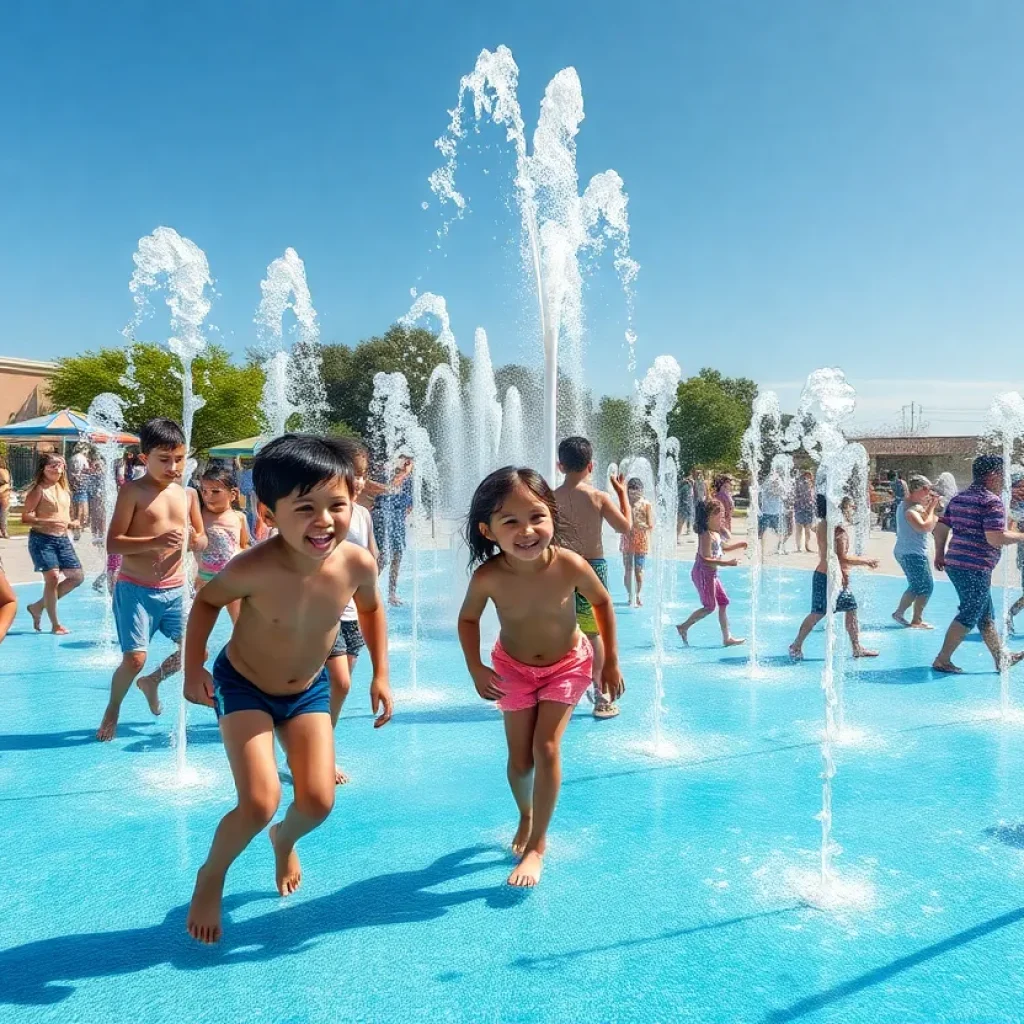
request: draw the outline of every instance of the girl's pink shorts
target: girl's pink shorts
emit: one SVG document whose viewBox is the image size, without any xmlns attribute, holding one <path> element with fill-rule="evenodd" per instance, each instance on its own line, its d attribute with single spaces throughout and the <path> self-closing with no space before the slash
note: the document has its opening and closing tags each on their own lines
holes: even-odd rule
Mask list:
<svg viewBox="0 0 1024 1024">
<path fill-rule="evenodd" d="M 501 677 L 498 684 L 506 693 L 496 704 L 502 712 L 526 710 L 537 705 L 541 701 L 550 701 L 575 706 L 592 682 L 593 649 L 586 635 L 580 632 L 575 646 L 566 656 L 552 665 L 534 666 L 524 664 L 512 658 L 503 650 L 499 639 L 492 651 L 493 670 Z"/>
<path fill-rule="evenodd" d="M 704 567 L 699 563 L 695 563 L 691 573 L 691 578 L 698 592 L 703 608 L 707 610 L 713 610 L 716 606 L 720 608 L 727 607 L 730 602 L 717 573 Z"/>
</svg>

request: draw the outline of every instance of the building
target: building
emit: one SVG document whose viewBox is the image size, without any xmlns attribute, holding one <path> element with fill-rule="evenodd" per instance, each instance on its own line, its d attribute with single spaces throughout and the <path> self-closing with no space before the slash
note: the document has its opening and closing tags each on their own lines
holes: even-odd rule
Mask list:
<svg viewBox="0 0 1024 1024">
<path fill-rule="evenodd" d="M 29 419 L 49 411 L 50 405 L 47 393 L 47 383 L 57 369 L 56 363 L 0 356 L 0 425 Z"/>
<path fill-rule="evenodd" d="M 920 473 L 934 481 L 940 473 L 947 471 L 952 473 L 959 487 L 966 487 L 971 481 L 971 463 L 979 451 L 987 447 L 983 438 L 975 435 L 953 436 L 907 436 L 850 438 L 864 446 L 869 457 L 871 479 L 884 478 L 890 470 L 895 470 L 906 480 L 912 473 Z"/>
</svg>

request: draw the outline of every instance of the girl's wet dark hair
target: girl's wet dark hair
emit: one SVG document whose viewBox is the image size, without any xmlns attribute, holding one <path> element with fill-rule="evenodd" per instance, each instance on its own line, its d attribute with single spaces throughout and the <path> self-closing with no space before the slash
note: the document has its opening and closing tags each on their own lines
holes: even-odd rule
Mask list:
<svg viewBox="0 0 1024 1024">
<path fill-rule="evenodd" d="M 717 499 L 712 498 L 702 502 L 698 502 L 695 509 L 694 522 L 694 530 L 699 535 L 708 532 L 708 522 L 712 514 L 717 513 L 721 514 L 724 510 L 722 503 Z"/>
<path fill-rule="evenodd" d="M 465 537 L 470 553 L 470 568 L 489 561 L 501 553 L 500 546 L 484 536 L 480 529 L 480 524 L 489 525 L 492 517 L 508 496 L 521 486 L 546 505 L 551 515 L 554 526 L 553 545 L 564 545 L 565 529 L 560 517 L 556 499 L 553 491 L 541 474 L 531 468 L 507 466 L 493 472 L 480 483 L 474 492 L 465 526 Z"/>
<path fill-rule="evenodd" d="M 206 480 L 218 482 L 224 485 L 229 491 L 238 487 L 237 479 L 233 467 L 229 464 L 218 462 L 212 462 L 199 476 L 200 481 Z"/>
<path fill-rule="evenodd" d="M 816 517 L 823 520 L 827 518 L 827 499 L 825 494 L 820 492 L 816 494 L 815 502 L 816 504 Z"/>
<path fill-rule="evenodd" d="M 293 434 L 285 434 L 270 441 L 256 454 L 253 464 L 253 487 L 260 502 L 272 511 L 280 499 L 297 491 L 300 496 L 305 495 L 315 487 L 332 479 L 344 478 L 350 495 L 354 495 L 354 478 L 355 444 L 348 438 Z"/>
</svg>

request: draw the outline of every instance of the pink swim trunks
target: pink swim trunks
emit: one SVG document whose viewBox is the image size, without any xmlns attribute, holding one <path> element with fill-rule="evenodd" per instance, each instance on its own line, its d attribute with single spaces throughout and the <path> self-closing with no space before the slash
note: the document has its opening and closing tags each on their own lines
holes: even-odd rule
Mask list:
<svg viewBox="0 0 1024 1024">
<path fill-rule="evenodd" d="M 526 710 L 535 706 L 541 701 L 550 701 L 575 706 L 591 683 L 593 649 L 585 634 L 579 632 L 579 638 L 574 648 L 558 662 L 545 666 L 526 665 L 512 658 L 503 650 L 499 639 L 492 651 L 492 662 L 494 670 L 501 678 L 499 685 L 506 695 L 496 703 L 502 712 Z"/>
<path fill-rule="evenodd" d="M 720 608 L 727 607 L 730 601 L 716 572 L 705 567 L 699 561 L 694 564 L 691 574 L 691 578 L 698 592 L 703 608 L 712 611 L 716 606 Z"/>
</svg>

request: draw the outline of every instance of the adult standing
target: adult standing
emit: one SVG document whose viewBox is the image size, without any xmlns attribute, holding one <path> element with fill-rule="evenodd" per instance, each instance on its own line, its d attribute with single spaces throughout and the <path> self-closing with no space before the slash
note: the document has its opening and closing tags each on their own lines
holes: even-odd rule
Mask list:
<svg viewBox="0 0 1024 1024">
<path fill-rule="evenodd" d="M 815 499 L 813 474 L 808 470 L 799 473 L 794 486 L 794 511 L 797 553 L 805 550 L 809 553 L 816 553 L 816 548 L 812 546 L 815 518 Z"/>
<path fill-rule="evenodd" d="M 731 536 L 733 529 L 732 521 L 735 504 L 732 493 L 733 477 L 728 474 L 720 474 L 713 480 L 714 495 L 717 500 L 721 502 L 723 508 L 722 517 L 722 525 Z M 756 515 L 757 510 L 751 510 Z"/>
<path fill-rule="evenodd" d="M 252 469 L 253 459 L 240 459 L 238 465 L 239 492 L 244 500 L 244 508 L 250 538 L 259 539 L 258 520 L 258 503 L 255 493 Z"/>
<path fill-rule="evenodd" d="M 767 535 L 770 530 L 776 535 L 777 543 L 781 547 L 783 535 L 784 497 L 784 485 L 779 470 L 773 466 L 767 478 L 759 489 L 759 509 L 751 509 L 751 519 L 756 514 L 757 529 L 760 543 L 762 560 L 767 556 Z M 725 527 L 731 534 L 731 523 Z"/>
<path fill-rule="evenodd" d="M 896 541 L 893 552 L 907 579 L 908 585 L 892 618 L 901 625 L 919 629 L 934 628 L 923 620 L 923 611 L 934 589 L 934 583 L 928 555 L 928 537 L 939 521 L 938 506 L 940 499 L 933 489 L 931 481 L 919 474 L 910 477 L 906 498 L 896 509 Z M 911 622 L 907 622 L 904 614 L 912 608 Z"/>
<path fill-rule="evenodd" d="M 697 469 L 694 474 L 694 490 L 695 506 L 701 504 L 707 500 L 708 494 L 707 484 L 704 471 Z"/>
<path fill-rule="evenodd" d="M 678 481 L 677 528 L 677 540 L 683 535 L 691 531 L 694 512 L 694 505 L 695 483 L 691 470 L 687 470 L 686 474 Z"/>
<path fill-rule="evenodd" d="M 388 590 L 388 603 L 393 606 L 401 606 L 397 591 L 400 567 L 406 543 L 407 520 L 412 510 L 412 482 L 413 460 L 406 456 L 399 456 L 390 482 L 384 484 L 382 490 L 376 497 L 371 515 L 378 546 L 378 566 L 380 573 L 390 562 Z"/>
<path fill-rule="evenodd" d="M 85 453 L 85 445 L 79 444 L 69 460 L 68 467 L 68 475 L 71 492 L 71 519 L 77 524 L 72 530 L 72 534 L 76 543 L 81 537 L 82 529 L 87 521 L 88 513 L 88 483 L 89 461 L 88 457 Z"/>
<path fill-rule="evenodd" d="M 11 475 L 5 457 L 0 453 L 0 539 L 9 539 L 8 524 L 8 515 L 11 496 Z"/>
<path fill-rule="evenodd" d="M 1003 485 L 1004 467 L 1002 456 L 981 455 L 972 463 L 972 484 L 950 500 L 945 513 L 934 529 L 936 570 L 945 569 L 956 590 L 960 609 L 948 628 L 943 645 L 932 666 L 938 672 L 959 673 L 963 670 L 952 663 L 952 656 L 969 632 L 977 626 L 999 670 L 1006 664 L 1014 665 L 1024 657 L 1024 652 L 1010 652 L 1003 649 L 994 621 L 994 608 L 991 593 L 991 575 L 999 560 L 1002 547 L 1024 542 L 1024 534 L 1006 529 L 1005 509 L 1000 496 Z"/>
</svg>

